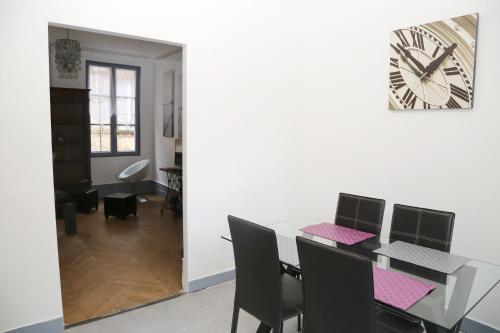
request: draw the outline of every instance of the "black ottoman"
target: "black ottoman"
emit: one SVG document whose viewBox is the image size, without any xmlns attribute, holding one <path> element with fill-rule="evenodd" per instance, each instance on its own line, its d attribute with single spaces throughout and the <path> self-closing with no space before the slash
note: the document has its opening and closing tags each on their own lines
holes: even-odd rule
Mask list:
<svg viewBox="0 0 500 333">
<path fill-rule="evenodd" d="M 94 188 L 90 188 L 82 191 L 77 191 L 70 193 L 75 203 L 78 210 L 87 213 L 92 209 L 98 210 L 99 200 L 98 194 L 98 190 Z"/>
<path fill-rule="evenodd" d="M 135 194 L 121 193 L 112 193 L 104 197 L 104 211 L 106 219 L 110 216 L 116 216 L 125 219 L 130 213 L 136 215 L 137 209 L 137 203 Z"/>
</svg>

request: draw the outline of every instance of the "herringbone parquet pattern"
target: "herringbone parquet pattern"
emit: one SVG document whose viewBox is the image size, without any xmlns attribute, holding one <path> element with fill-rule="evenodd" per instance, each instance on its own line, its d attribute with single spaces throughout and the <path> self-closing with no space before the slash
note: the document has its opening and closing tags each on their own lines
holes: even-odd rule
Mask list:
<svg viewBox="0 0 500 333">
<path fill-rule="evenodd" d="M 155 195 L 149 195 L 149 203 L 138 204 L 137 217 L 130 216 L 125 220 L 114 218 L 104 219 L 102 201 L 98 210 L 89 214 L 78 214 L 77 221 L 78 231 L 77 235 L 68 236 L 64 234 L 63 220 L 57 220 L 59 257 L 64 315 L 65 324 L 70 324 L 106 315 L 176 295 L 182 292 L 181 276 L 182 272 L 182 217 L 175 217 L 173 212 L 166 210 L 161 217 L 160 210 L 162 198 Z"/>
</svg>

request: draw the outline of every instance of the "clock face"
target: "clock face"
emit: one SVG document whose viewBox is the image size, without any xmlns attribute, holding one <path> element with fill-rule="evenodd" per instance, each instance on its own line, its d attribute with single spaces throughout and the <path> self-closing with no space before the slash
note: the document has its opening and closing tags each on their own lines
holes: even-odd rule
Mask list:
<svg viewBox="0 0 500 333">
<path fill-rule="evenodd" d="M 474 14 L 424 25 L 396 30 L 391 33 L 390 54 L 390 69 L 389 82 L 390 100 L 389 109 L 456 109 L 472 107 L 473 97 L 473 82 L 477 19 L 477 14 Z"/>
</svg>

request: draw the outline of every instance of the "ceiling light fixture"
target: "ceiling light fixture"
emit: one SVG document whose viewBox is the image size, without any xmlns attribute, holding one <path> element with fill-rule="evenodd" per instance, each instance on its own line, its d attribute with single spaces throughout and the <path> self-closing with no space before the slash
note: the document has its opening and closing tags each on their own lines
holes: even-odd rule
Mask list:
<svg viewBox="0 0 500 333">
<path fill-rule="evenodd" d="M 78 73 L 81 69 L 81 53 L 80 42 L 76 40 L 69 39 L 69 29 L 67 29 L 67 39 L 57 39 L 55 42 L 55 60 L 59 74 L 59 78 L 70 79 L 78 79 Z"/>
</svg>

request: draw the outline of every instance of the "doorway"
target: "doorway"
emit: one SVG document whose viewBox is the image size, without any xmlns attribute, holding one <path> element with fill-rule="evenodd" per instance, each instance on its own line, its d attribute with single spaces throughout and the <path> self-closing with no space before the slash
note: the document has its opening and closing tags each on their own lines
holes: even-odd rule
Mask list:
<svg viewBox="0 0 500 333">
<path fill-rule="evenodd" d="M 73 325 L 173 297 L 182 293 L 183 260 L 182 163 L 182 94 L 183 46 L 60 26 L 49 26 L 49 45 L 51 100 L 52 146 L 57 233 L 64 319 L 66 325 Z M 164 169 L 179 169 L 177 177 L 165 173 Z M 165 79 L 171 75 L 171 82 Z"/>
</svg>

